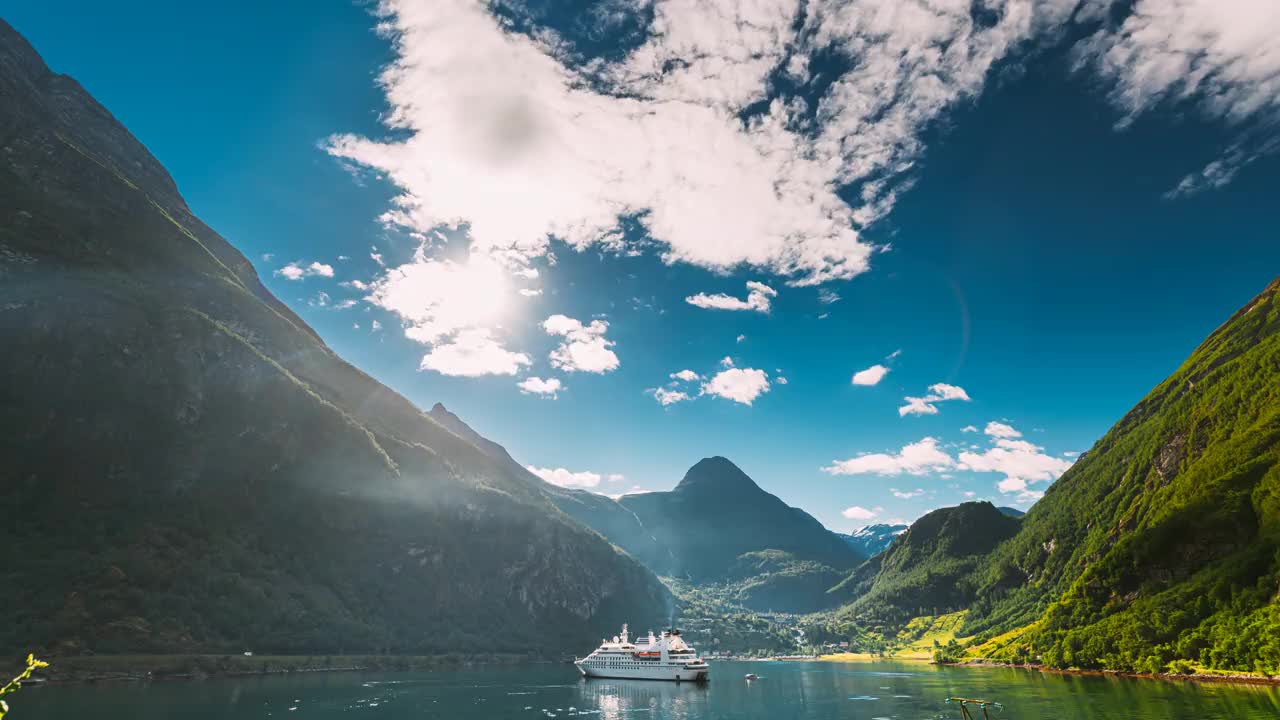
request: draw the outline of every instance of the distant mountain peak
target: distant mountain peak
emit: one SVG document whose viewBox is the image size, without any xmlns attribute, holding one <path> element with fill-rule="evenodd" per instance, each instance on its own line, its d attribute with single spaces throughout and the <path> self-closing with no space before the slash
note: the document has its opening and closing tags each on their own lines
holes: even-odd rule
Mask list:
<svg viewBox="0 0 1280 720">
<path fill-rule="evenodd" d="M 722 456 L 712 456 L 699 461 L 690 468 L 677 486 L 676 491 L 704 490 L 727 491 L 763 491 L 749 476 L 730 460 Z"/>
</svg>

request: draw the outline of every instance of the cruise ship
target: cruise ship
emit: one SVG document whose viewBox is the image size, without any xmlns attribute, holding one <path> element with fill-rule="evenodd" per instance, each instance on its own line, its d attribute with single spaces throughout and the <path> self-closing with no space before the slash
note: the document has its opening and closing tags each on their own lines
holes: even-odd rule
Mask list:
<svg viewBox="0 0 1280 720">
<path fill-rule="evenodd" d="M 656 637 L 651 630 L 646 637 L 638 638 L 634 643 L 630 640 L 627 626 L 623 625 L 621 633 L 610 640 L 603 640 L 600 646 L 587 657 L 576 660 L 575 664 L 585 677 L 698 682 L 708 680 L 709 667 L 705 660 L 698 656 L 696 650 L 684 641 L 679 630 L 664 631 Z"/>
</svg>

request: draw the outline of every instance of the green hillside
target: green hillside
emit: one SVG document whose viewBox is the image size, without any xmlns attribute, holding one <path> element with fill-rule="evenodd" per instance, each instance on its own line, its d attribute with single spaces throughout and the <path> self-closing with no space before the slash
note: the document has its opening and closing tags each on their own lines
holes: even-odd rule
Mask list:
<svg viewBox="0 0 1280 720">
<path fill-rule="evenodd" d="M 1020 533 L 989 558 L 962 635 L 979 634 L 983 652 L 1005 660 L 1039 656 L 1050 666 L 1157 671 L 1187 663 L 1226 670 L 1280 672 L 1280 278 L 1206 339 L 1175 373 L 1148 394 L 1036 503 L 1024 519 Z"/>
<path fill-rule="evenodd" d="M 837 618 L 856 621 L 865 626 L 888 632 L 901 628 L 913 617 L 939 615 L 960 610 L 972 602 L 977 584 L 974 572 L 992 550 L 1018 532 L 1020 522 L 986 502 L 970 502 L 932 511 L 919 518 L 884 551 L 866 562 L 832 590 L 830 594 L 852 601 L 837 613 Z"/>
<path fill-rule="evenodd" d="M 0 486 L 6 512 L 0 531 L 0 604 L 8 619 L 0 629 L 0 652 L 34 649 L 60 654 L 146 652 L 266 653 L 564 651 L 590 646 L 604 626 L 662 621 L 671 613 L 672 597 L 651 572 L 558 509 L 543 488 L 336 356 L 311 329 L 266 290 L 244 256 L 192 214 L 163 166 L 73 79 L 55 74 L 13 29 L 0 20 L 0 350 Z"/>
</svg>

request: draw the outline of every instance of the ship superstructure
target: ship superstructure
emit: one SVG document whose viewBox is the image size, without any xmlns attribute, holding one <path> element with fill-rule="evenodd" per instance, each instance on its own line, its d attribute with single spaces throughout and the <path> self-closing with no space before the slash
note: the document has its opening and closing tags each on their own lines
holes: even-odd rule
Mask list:
<svg viewBox="0 0 1280 720">
<path fill-rule="evenodd" d="M 585 677 L 662 680 L 681 682 L 698 682 L 708 679 L 709 667 L 705 660 L 698 656 L 696 650 L 685 642 L 678 629 L 664 631 L 656 637 L 651 630 L 647 636 L 631 641 L 627 626 L 623 625 L 621 633 L 610 640 L 605 638 L 597 649 L 584 658 L 574 662 Z"/>
</svg>

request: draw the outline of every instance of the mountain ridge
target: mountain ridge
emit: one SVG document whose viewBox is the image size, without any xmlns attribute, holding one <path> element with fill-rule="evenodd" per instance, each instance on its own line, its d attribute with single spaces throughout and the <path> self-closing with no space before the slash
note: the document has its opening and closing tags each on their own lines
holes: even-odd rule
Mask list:
<svg viewBox="0 0 1280 720">
<path fill-rule="evenodd" d="M 0 333 L 0 484 L 12 518 L 0 532 L 7 559 L 0 584 L 0 602 L 12 611 L 0 647 L 60 652 L 330 652 L 558 651 L 594 641 L 599 625 L 660 620 L 671 614 L 673 598 L 651 572 L 557 509 L 548 493 L 334 354 L 311 328 L 267 291 L 243 254 L 192 215 L 164 167 L 76 82 L 52 72 L 13 28 L 0 20 Z M 538 627 L 563 626 L 552 647 Z"/>
<path fill-rule="evenodd" d="M 660 574 L 710 579 L 723 575 L 742 553 L 763 550 L 778 550 L 792 554 L 797 560 L 813 561 L 838 569 L 853 567 L 863 558 L 808 513 L 785 504 L 781 499 L 765 491 L 737 466 L 723 456 L 712 456 L 695 463 L 673 490 L 622 496 L 618 503 L 634 512 L 647 527 L 670 548 L 675 564 L 656 571 Z"/>
</svg>

